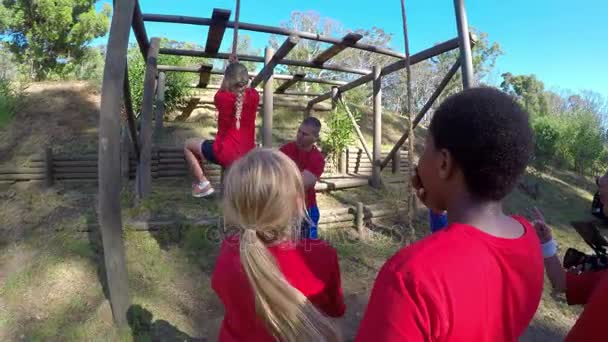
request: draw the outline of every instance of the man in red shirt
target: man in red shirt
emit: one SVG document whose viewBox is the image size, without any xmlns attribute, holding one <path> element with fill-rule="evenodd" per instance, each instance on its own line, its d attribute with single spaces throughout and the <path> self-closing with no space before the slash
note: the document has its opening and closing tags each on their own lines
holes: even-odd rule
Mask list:
<svg viewBox="0 0 608 342">
<path fill-rule="evenodd" d="M 317 229 L 320 213 L 316 201 L 315 185 L 322 175 L 325 165 L 325 159 L 315 145 L 319 138 L 319 134 L 321 129 L 321 123 L 317 118 L 309 117 L 304 120 L 297 131 L 296 141 L 285 144 L 279 149 L 292 159 L 301 171 L 306 193 L 306 206 L 310 220 L 303 225 L 302 230 L 302 238 L 318 239 Z"/>
<path fill-rule="evenodd" d="M 416 176 L 413 180 L 419 198 L 429 207 L 437 211 L 447 210 L 449 223 L 447 227 L 397 252 L 382 268 L 375 282 L 371 297 L 357 337 L 357 341 L 517 341 L 532 319 L 541 299 L 543 284 L 543 261 L 533 226 L 522 217 L 504 215 L 501 200 L 510 193 L 525 170 L 533 149 L 533 137 L 527 114 L 513 98 L 493 88 L 468 89 L 449 98 L 437 109 L 429 127 L 424 153 L 420 158 Z"/>
<path fill-rule="evenodd" d="M 567 336 L 566 341 L 585 342 L 604 341 L 608 339 L 606 331 L 606 308 L 608 308 L 608 270 L 594 271 L 589 271 L 578 274 L 564 271 L 557 255 L 557 243 L 553 237 L 551 229 L 546 224 L 543 215 L 536 209 L 537 219 L 534 224 L 540 239 L 542 251 L 545 258 L 545 270 L 555 292 L 565 293 L 569 305 L 585 305 L 584 310 Z M 608 203 L 608 177 L 604 176 L 599 182 L 600 188 L 600 194 L 603 203 Z M 604 212 L 608 211 L 605 204 Z"/>
</svg>

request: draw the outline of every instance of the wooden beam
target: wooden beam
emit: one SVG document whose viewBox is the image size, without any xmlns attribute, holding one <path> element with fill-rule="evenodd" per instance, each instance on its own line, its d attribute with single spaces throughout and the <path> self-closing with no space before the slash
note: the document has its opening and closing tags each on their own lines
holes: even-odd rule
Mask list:
<svg viewBox="0 0 608 342">
<path fill-rule="evenodd" d="M 167 72 L 171 71 L 174 72 L 181 72 L 200 73 L 202 67 L 196 66 L 179 66 L 159 65 L 158 67 L 159 73 L 160 71 Z M 300 82 L 317 83 L 321 84 L 336 85 L 344 85 L 348 83 L 344 81 L 334 80 L 330 80 L 315 78 L 304 77 L 298 80 Z M 296 75 L 275 74 L 273 77 L 280 80 L 292 80 Z M 209 72 L 213 75 L 223 75 L 225 71 L 217 70 L 212 70 Z M 259 74 L 250 72 L 249 76 L 253 78 Z M 212 67 L 208 64 L 205 64 L 204 67 Z"/>
<path fill-rule="evenodd" d="M 348 47 L 350 47 L 357 43 L 363 36 L 360 34 L 350 32 L 344 37 L 340 43 L 333 45 L 324 51 L 312 60 L 312 62 L 318 65 L 322 65 L 329 60 L 341 52 Z"/>
<path fill-rule="evenodd" d="M 166 79 L 166 75 L 164 72 L 160 72 L 158 78 L 158 83 L 156 96 L 155 117 L 155 124 L 154 137 L 156 142 L 160 142 L 160 138 L 162 133 L 164 121 L 165 109 L 165 97 Z"/>
<path fill-rule="evenodd" d="M 130 29 L 135 5 L 135 0 L 117 1 L 112 18 L 105 59 L 100 108 L 99 131 L 98 175 L 99 222 L 102 241 L 106 275 L 112 312 L 115 323 L 120 327 L 125 327 L 127 323 L 126 313 L 130 305 L 127 270 L 123 238 L 120 197 L 121 187 L 120 152 L 121 119 L 119 115 L 121 108 L 121 101 L 126 68 L 126 63 Z"/>
<path fill-rule="evenodd" d="M 437 87 L 434 92 L 427 101 L 424 106 L 414 119 L 412 123 L 412 127 L 416 128 L 419 123 L 447 85 L 459 69 L 460 65 L 460 59 L 458 59 L 451 68 Z M 381 164 L 381 168 L 383 169 L 387 166 L 390 161 L 392 157 L 401 147 L 408 137 L 410 132 L 407 129 L 406 131 L 397 142 Z"/>
<path fill-rule="evenodd" d="M 267 26 L 243 22 L 238 22 L 239 30 L 259 32 L 287 36 L 295 35 L 301 38 L 326 43 L 337 44 L 341 43 L 341 39 L 327 36 L 323 36 L 315 33 L 293 30 L 287 28 Z M 208 26 L 212 24 L 212 19 L 208 18 L 170 15 L 150 14 L 143 14 L 144 21 L 186 24 Z M 398 58 L 405 58 L 405 55 L 393 50 L 376 46 L 369 44 L 358 42 L 351 47 L 362 50 L 381 54 Z M 225 24 L 229 28 L 235 28 L 235 23 L 231 21 Z"/>
<path fill-rule="evenodd" d="M 205 52 L 212 53 L 218 53 L 226 28 L 226 24 L 230 18 L 231 12 L 230 10 L 219 9 L 215 8 L 213 11 L 211 20 L 212 22 L 209 27 L 205 49 Z"/>
<path fill-rule="evenodd" d="M 200 97 L 191 97 L 187 105 L 182 112 L 178 117 L 176 117 L 175 121 L 184 121 L 188 118 L 189 118 L 191 114 L 197 107 L 200 101 Z"/>
<path fill-rule="evenodd" d="M 147 60 L 145 73 L 141 117 L 140 140 L 141 151 L 139 164 L 137 169 L 136 186 L 136 190 L 137 198 L 140 200 L 148 196 L 151 191 L 151 181 L 152 177 L 151 172 L 152 144 L 152 119 L 154 103 L 157 66 L 157 60 L 160 43 L 160 38 L 152 38 Z"/>
<path fill-rule="evenodd" d="M 130 86 L 128 74 L 128 65 L 126 64 L 125 68 L 125 72 L 123 84 L 123 98 L 126 114 L 127 120 L 131 141 L 133 145 L 133 149 L 137 160 L 139 160 L 140 154 L 138 139 L 138 135 L 135 120 L 135 114 L 133 108 L 131 96 Z"/>
<path fill-rule="evenodd" d="M 147 57 L 147 53 L 149 49 L 150 43 L 149 43 L 141 9 L 138 1 L 135 1 L 135 6 L 133 14 L 132 24 L 132 28 L 137 41 L 141 52 L 144 59 Z"/>
<path fill-rule="evenodd" d="M 274 59 L 275 60 L 275 56 L 273 49 L 269 47 L 266 47 L 265 54 L 266 65 L 262 71 L 267 70 L 271 70 L 265 80 L 263 99 L 263 110 L 262 133 L 263 147 L 270 148 L 272 147 L 273 101 L 273 89 L 272 85 L 273 81 L 272 73 L 273 67 L 269 68 Z M 255 87 L 253 84 L 251 87 Z M 285 44 L 281 47 L 285 46 Z"/>
<path fill-rule="evenodd" d="M 425 60 L 455 49 L 459 46 L 458 38 L 455 38 L 439 44 L 415 54 L 410 57 L 410 64 L 413 65 Z M 365 84 L 373 80 L 373 73 L 361 77 L 345 85 L 339 87 L 339 91 L 342 93 Z M 381 76 L 385 76 L 402 69 L 406 67 L 406 60 L 399 60 L 381 69 Z M 313 104 L 326 100 L 331 98 L 331 90 L 321 96 L 310 101 Z"/>
<path fill-rule="evenodd" d="M 321 66 L 315 64 L 309 61 L 304 61 L 285 59 L 283 59 L 276 64 L 313 68 L 334 71 L 365 75 L 369 74 L 372 71 L 368 69 L 362 69 L 339 65 L 329 64 L 325 64 Z M 229 53 L 217 53 L 213 54 L 198 50 L 177 49 L 163 48 L 159 50 L 161 54 L 196 57 L 223 59 L 229 59 Z M 264 58 L 259 56 L 245 55 L 238 54 L 239 61 L 262 63 L 264 63 Z"/>
<path fill-rule="evenodd" d="M 202 65 L 199 69 L 200 78 L 199 76 L 199 82 L 197 86 L 199 88 L 206 88 L 210 81 L 212 66 L 210 65 Z"/>
<path fill-rule="evenodd" d="M 293 77 L 282 84 L 277 88 L 275 92 L 281 94 L 285 93 L 286 90 L 305 78 L 305 74 L 301 73 L 300 73 L 293 75 Z"/>
<path fill-rule="evenodd" d="M 265 66 L 251 82 L 251 87 L 254 88 L 259 84 L 266 81 L 274 73 L 274 69 L 281 59 L 282 59 L 296 46 L 299 41 L 299 37 L 295 36 L 290 36 L 273 55 L 271 59 L 265 61 Z M 268 55 L 265 56 L 268 57 Z"/>
<path fill-rule="evenodd" d="M 382 68 L 379 66 L 374 66 L 373 79 L 373 157 L 372 168 L 371 186 L 375 188 L 382 188 L 381 168 L 379 164 L 381 161 L 381 155 L 382 133 L 381 129 L 382 117 L 382 109 L 381 72 Z"/>
</svg>

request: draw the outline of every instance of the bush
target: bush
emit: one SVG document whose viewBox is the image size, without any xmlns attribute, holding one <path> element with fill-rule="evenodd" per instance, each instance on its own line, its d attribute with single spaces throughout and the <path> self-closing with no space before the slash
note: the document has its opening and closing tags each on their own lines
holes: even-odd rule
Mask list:
<svg viewBox="0 0 608 342">
<path fill-rule="evenodd" d="M 190 87 L 195 80 L 194 74 L 176 72 L 167 73 L 165 96 L 165 108 L 168 113 L 174 111 L 179 105 L 183 103 L 190 94 Z M 145 72 L 145 62 L 138 48 L 134 47 L 129 49 L 128 60 L 130 88 L 133 106 L 136 113 L 140 113 L 143 97 L 143 91 Z M 186 65 L 183 59 L 178 56 L 162 55 L 158 57 L 158 64 L 182 66 Z"/>
<path fill-rule="evenodd" d="M 573 169 L 582 174 L 594 170 L 603 153 L 605 154 L 605 141 L 599 118 L 593 113 L 586 111 L 570 112 L 560 116 L 538 116 L 534 118 L 532 125 L 535 132 L 536 141 L 535 152 L 539 165 L 549 161 L 561 166 Z"/>
<path fill-rule="evenodd" d="M 338 106 L 332 113 L 326 123 L 327 128 L 322 135 L 321 144 L 322 148 L 334 165 L 337 165 L 338 159 L 342 151 L 355 141 L 355 131 L 352 125 L 352 123 L 345 109 Z M 360 119 L 361 115 L 359 111 L 355 110 L 352 112 L 357 122 Z"/>
<path fill-rule="evenodd" d="M 17 107 L 18 99 L 17 92 L 14 87 L 8 79 L 0 77 L 0 128 L 2 128 L 9 123 L 13 116 Z"/>
</svg>

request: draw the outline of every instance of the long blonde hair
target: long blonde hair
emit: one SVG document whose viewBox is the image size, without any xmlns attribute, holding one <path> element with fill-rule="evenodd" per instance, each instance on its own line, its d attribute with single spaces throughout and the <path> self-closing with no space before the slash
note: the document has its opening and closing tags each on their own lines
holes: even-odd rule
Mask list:
<svg viewBox="0 0 608 342">
<path fill-rule="evenodd" d="M 232 165 L 224 183 L 224 197 L 223 201 L 224 217 L 226 224 L 240 231 L 240 259 L 254 293 L 257 314 L 265 323 L 271 334 L 280 341 L 340 341 L 341 337 L 338 330 L 327 317 L 317 310 L 309 300 L 297 289 L 290 285 L 281 272 L 274 258 L 267 249 L 268 244 L 296 238 L 299 233 L 298 228 L 305 214 L 303 182 L 299 170 L 293 161 L 280 152 L 269 149 L 255 149 Z"/>
<path fill-rule="evenodd" d="M 229 91 L 236 95 L 235 110 L 236 124 L 236 128 L 240 130 L 240 122 L 243 105 L 243 97 L 249 81 L 249 76 L 247 68 L 243 64 L 237 63 L 230 63 L 227 67 L 224 73 L 221 89 Z"/>
</svg>

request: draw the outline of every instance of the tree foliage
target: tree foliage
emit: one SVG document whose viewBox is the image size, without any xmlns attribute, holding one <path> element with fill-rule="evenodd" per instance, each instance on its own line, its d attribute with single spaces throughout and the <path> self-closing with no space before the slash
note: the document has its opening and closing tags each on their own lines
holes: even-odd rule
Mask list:
<svg viewBox="0 0 608 342">
<path fill-rule="evenodd" d="M 29 73 L 37 80 L 44 80 L 52 70 L 61 69 L 66 65 L 71 64 L 78 65 L 90 52 L 87 46 L 92 40 L 106 34 L 109 27 L 110 7 L 107 3 L 99 13 L 95 8 L 95 0 L 4 0 L 0 5 L 0 36 L 4 36 L 3 42 L 13 53 L 18 62 L 29 66 Z"/>
</svg>

